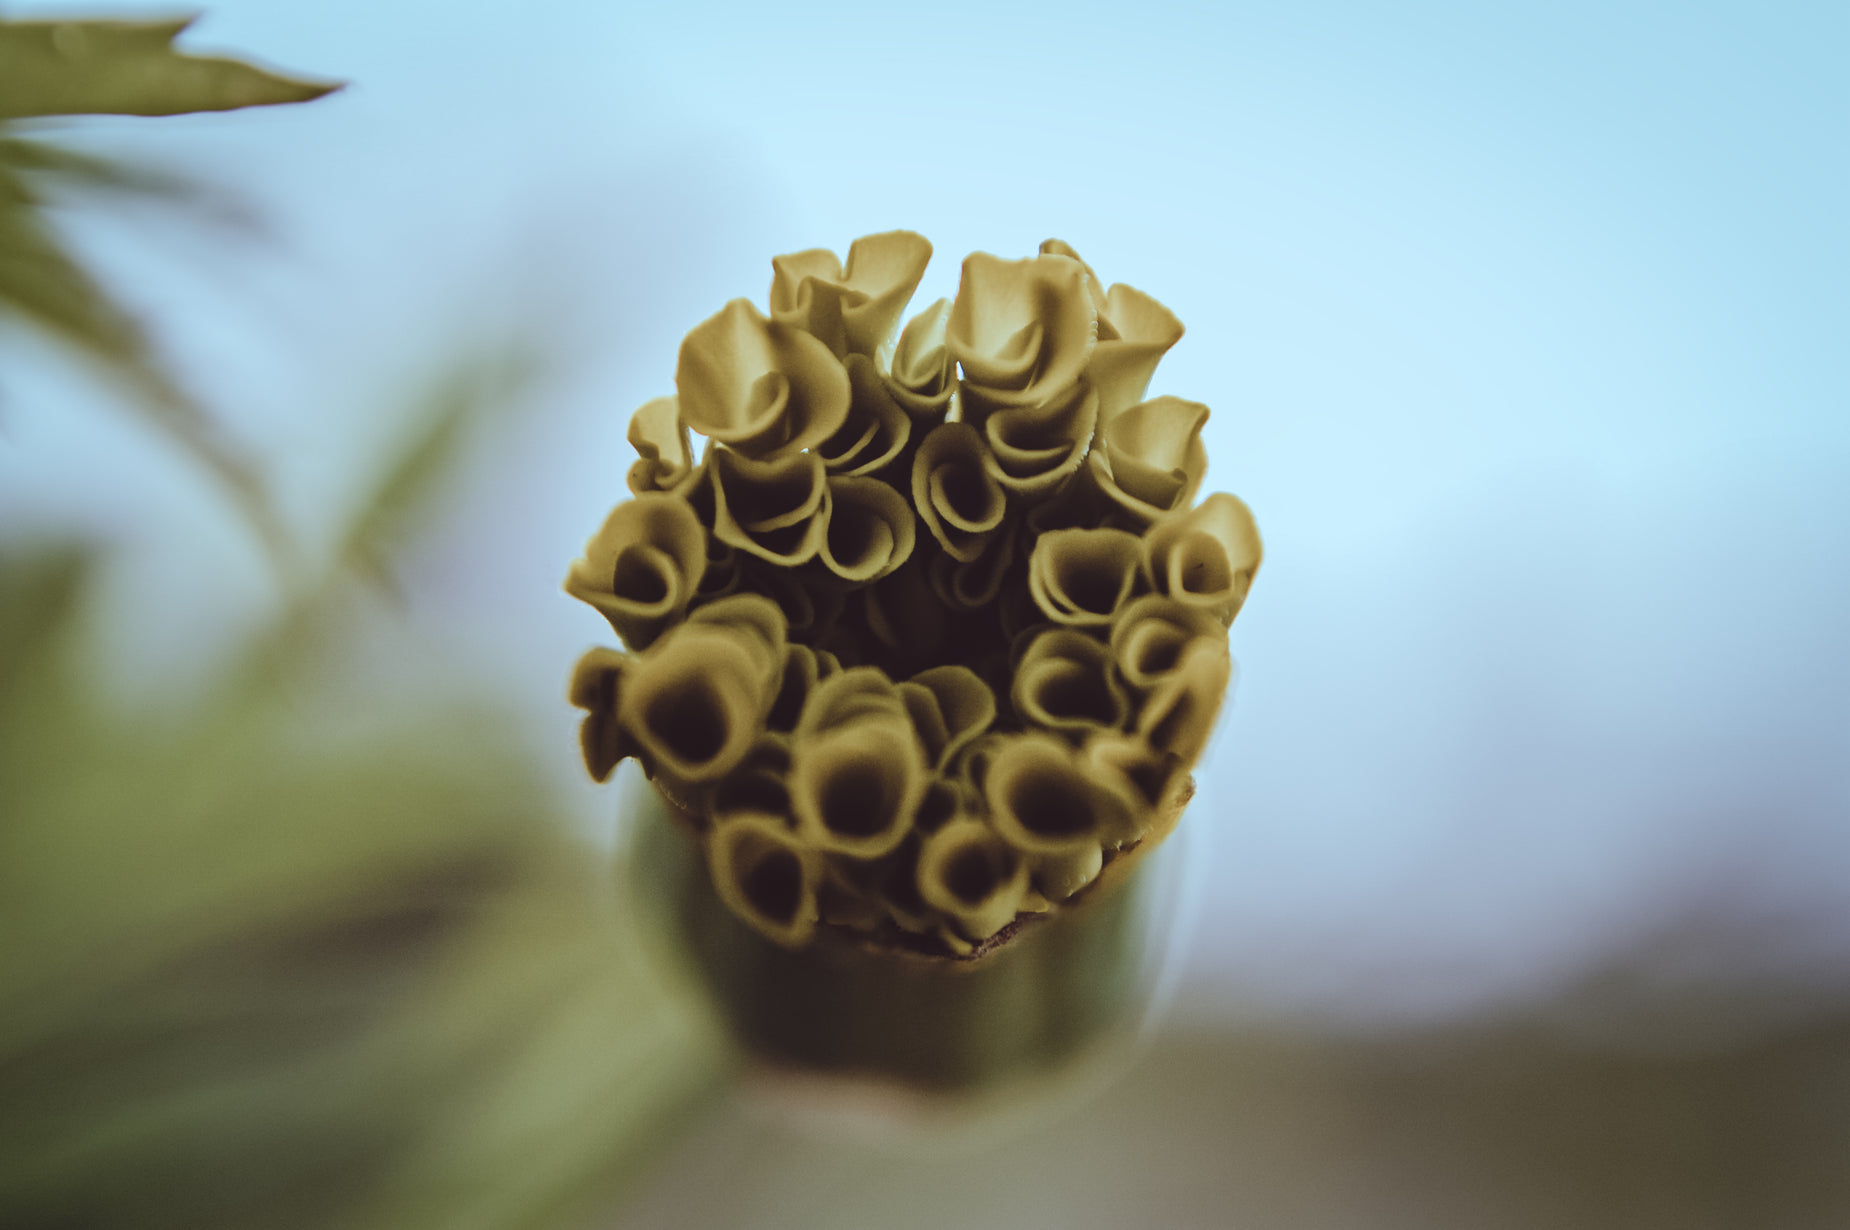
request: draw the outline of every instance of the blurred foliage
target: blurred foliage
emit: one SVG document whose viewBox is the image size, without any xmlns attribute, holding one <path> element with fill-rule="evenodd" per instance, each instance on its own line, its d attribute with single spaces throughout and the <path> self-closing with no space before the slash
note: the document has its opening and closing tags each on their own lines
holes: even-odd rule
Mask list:
<svg viewBox="0 0 1850 1230">
<path fill-rule="evenodd" d="M 691 1226 L 761 1230 L 1115 1229 L 1130 1226 L 1288 1230 L 1842 1230 L 1850 1216 L 1850 1012 L 1836 1018 L 1717 1051 L 1674 1054 L 1592 1047 L 1531 1023 L 1491 1022 L 1406 1033 L 1326 1035 L 1221 1023 L 1211 1030 L 1168 1029 L 1134 1069 L 1084 1109 L 998 1147 L 902 1151 L 872 1135 L 819 1139 L 782 1131 L 759 1116 L 712 1114 L 614 1210 L 604 1230 Z"/>
<path fill-rule="evenodd" d="M 436 380 L 318 576 L 301 574 L 276 624 L 230 663 L 202 701 L 135 716 L 108 709 L 83 634 L 94 553 L 60 548 L 0 557 L 0 1108 L 0 1225 L 265 1226 L 508 1226 L 551 1222 L 631 1169 L 725 1070 L 727 1051 L 707 1010 L 646 957 L 602 852 L 576 831 L 508 722 L 450 677 L 438 686 L 411 669 L 342 683 L 378 618 L 355 581 L 380 575 L 431 513 L 474 428 L 506 405 L 529 366 L 518 360 L 480 362 Z"/>
<path fill-rule="evenodd" d="M 76 551 L 0 560 L 0 1107 L 0 1224 L 178 1226 L 523 1225 L 589 1194 L 650 1148 L 676 1112 L 716 1077 L 722 1052 L 710 1021 L 647 972 L 613 895 L 603 856 L 573 834 L 493 713 L 437 704 L 408 720 L 323 712 L 301 690 L 319 667 L 283 643 L 261 648 L 269 669 L 243 672 L 195 712 L 153 724 L 101 711 L 82 675 L 81 597 L 91 562 Z"/>
<path fill-rule="evenodd" d="M 339 86 L 286 77 L 234 59 L 191 56 L 172 47 L 173 40 L 196 21 L 196 15 L 142 22 L 94 20 L 0 22 L 0 119 L 61 115 L 104 114 L 159 116 L 306 101 L 325 95 Z"/>
<path fill-rule="evenodd" d="M 288 556 L 288 539 L 250 462 L 227 440 L 206 410 L 170 376 L 143 327 L 66 248 L 48 217 L 54 193 L 125 193 L 187 204 L 202 200 L 201 189 L 180 177 L 62 148 L 46 139 L 24 137 L 15 121 L 89 114 L 165 115 L 312 100 L 338 87 L 280 76 L 234 60 L 192 57 L 170 46 L 192 17 L 152 22 L 90 21 L 0 21 L 0 307 L 117 378 L 133 396 L 126 404 L 193 455 L 219 481 L 278 559 Z"/>
<path fill-rule="evenodd" d="M 462 464 L 467 443 L 483 422 L 517 404 L 518 396 L 537 375 L 542 362 L 533 348 L 516 346 L 508 349 L 478 348 L 468 363 L 440 373 L 417 399 L 410 416 L 410 435 L 378 477 L 343 531 L 335 553 L 335 565 L 376 582 L 389 591 L 396 588 L 388 566 L 432 516 L 432 508 L 455 470 Z"/>
<path fill-rule="evenodd" d="M 723 1071 L 725 1049 L 706 1011 L 647 964 L 601 851 L 576 831 L 508 721 L 446 671 L 440 686 L 407 667 L 339 685 L 376 630 L 355 579 L 378 577 L 428 518 L 475 425 L 508 402 L 529 363 L 481 361 L 440 381 L 413 414 L 410 436 L 334 539 L 326 569 L 294 556 L 254 470 L 163 366 L 143 327 L 63 244 L 49 218 L 59 194 L 120 194 L 196 207 L 210 199 L 196 183 L 152 168 L 77 152 L 0 121 L 0 306 L 118 378 L 135 408 L 203 462 L 287 567 L 282 615 L 225 668 L 202 700 L 135 716 L 110 709 L 84 637 L 93 550 L 11 546 L 0 570 L 0 1226 L 502 1226 L 550 1222 L 630 1168 Z M 229 60 L 188 57 L 170 46 L 188 20 L 152 22 L 0 22 L 0 120 L 100 112 L 154 115 L 305 100 L 330 90 Z"/>
</svg>

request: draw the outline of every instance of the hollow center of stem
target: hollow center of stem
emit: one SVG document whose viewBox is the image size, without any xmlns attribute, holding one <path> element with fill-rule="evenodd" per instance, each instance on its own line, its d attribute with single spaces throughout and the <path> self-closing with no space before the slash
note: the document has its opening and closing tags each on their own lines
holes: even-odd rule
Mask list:
<svg viewBox="0 0 1850 1230">
<path fill-rule="evenodd" d="M 713 759 L 726 745 L 729 725 L 727 712 L 709 686 L 695 680 L 682 687 L 666 689 L 651 701 L 645 715 L 646 724 L 663 748 L 683 764 L 698 765 Z"/>
<path fill-rule="evenodd" d="M 830 776 L 821 793 L 820 806 L 823 823 L 832 831 L 850 837 L 870 837 L 884 830 L 891 819 L 892 804 L 890 796 L 888 776 L 879 764 L 869 761 L 857 761 L 839 767 Z"/>
<path fill-rule="evenodd" d="M 958 898 L 973 905 L 980 903 L 993 893 L 1000 879 L 1000 869 L 989 853 L 978 845 L 969 845 L 956 852 L 945 866 L 944 883 Z"/>
<path fill-rule="evenodd" d="M 778 924 L 787 924 L 794 919 L 801 901 L 803 879 L 801 865 L 795 854 L 787 849 L 778 847 L 760 853 L 741 881 L 746 899 L 767 919 Z"/>
</svg>

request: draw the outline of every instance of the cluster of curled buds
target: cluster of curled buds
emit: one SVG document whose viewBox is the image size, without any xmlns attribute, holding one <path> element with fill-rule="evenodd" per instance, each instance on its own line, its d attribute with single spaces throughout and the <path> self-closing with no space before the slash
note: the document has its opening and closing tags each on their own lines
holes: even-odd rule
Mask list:
<svg viewBox="0 0 1850 1230">
<path fill-rule="evenodd" d="M 898 231 L 856 240 L 845 263 L 820 249 L 775 259 L 768 317 L 742 298 L 691 330 L 680 348 L 673 396 L 649 402 L 631 420 L 629 491 L 569 570 L 566 591 L 602 612 L 626 648 L 590 650 L 572 680 L 588 768 L 599 781 L 632 756 L 699 835 L 717 896 L 760 933 L 793 948 L 834 927 L 880 942 L 961 957 L 1001 941 L 1020 920 L 1061 907 L 1114 861 L 1161 838 L 1178 815 L 1231 673 L 1226 635 L 1262 559 L 1249 509 L 1228 493 L 1196 499 L 1205 474 L 1204 405 L 1144 391 L 1183 326 L 1157 301 L 1121 283 L 1108 290 L 1070 247 L 1052 240 L 1029 260 L 968 256 L 958 292 L 899 325 L 931 254 L 922 236 Z M 696 461 L 689 432 L 708 438 Z"/>
</svg>

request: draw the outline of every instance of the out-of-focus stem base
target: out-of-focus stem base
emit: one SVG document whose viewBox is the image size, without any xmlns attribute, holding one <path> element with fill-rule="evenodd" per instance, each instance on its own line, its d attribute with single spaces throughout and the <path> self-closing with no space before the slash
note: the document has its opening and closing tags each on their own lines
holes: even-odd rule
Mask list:
<svg viewBox="0 0 1850 1230">
<path fill-rule="evenodd" d="M 824 926 L 808 946 L 782 949 L 734 916 L 713 891 L 696 839 L 638 776 L 626 791 L 636 888 L 674 933 L 737 1039 L 778 1085 L 790 1087 L 793 1075 L 808 1077 L 810 1100 L 823 1092 L 814 1078 L 828 1078 L 836 1103 L 907 1104 L 1002 1093 L 1008 1087 L 1046 1084 L 1100 1052 L 1126 1049 L 1148 1012 L 1173 913 L 1173 861 L 1155 841 L 1109 864 L 1099 881 L 1047 916 L 1025 918 L 1010 937 L 972 959 L 936 956 L 870 942 L 856 933 Z M 1171 814 L 1153 839 L 1174 826 Z"/>
</svg>

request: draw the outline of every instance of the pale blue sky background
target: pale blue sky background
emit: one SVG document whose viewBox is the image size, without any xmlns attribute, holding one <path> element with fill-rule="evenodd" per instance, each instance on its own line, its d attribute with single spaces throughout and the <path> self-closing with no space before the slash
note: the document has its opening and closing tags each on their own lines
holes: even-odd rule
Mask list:
<svg viewBox="0 0 1850 1230">
<path fill-rule="evenodd" d="M 1716 963 L 1794 985 L 1850 984 L 1850 294 L 1850 8 L 1800 4 L 659 6 L 248 0 L 215 4 L 190 41 L 353 81 L 345 94 L 289 112 L 83 124 L 84 141 L 170 157 L 241 191 L 273 238 L 227 243 L 155 215 L 101 212 L 72 219 L 73 231 L 160 325 L 177 366 L 262 453 L 300 521 L 355 487 L 361 462 L 398 427 L 393 397 L 458 347 L 527 332 L 551 338 L 559 370 L 488 446 L 450 524 L 411 571 L 418 635 L 497 675 L 535 715 L 535 737 L 590 816 L 612 803 L 577 780 L 561 680 L 602 624 L 557 593 L 564 566 L 621 491 L 628 411 L 670 388 L 679 336 L 734 295 L 765 296 L 771 255 L 903 225 L 926 233 L 939 252 L 918 303 L 952 292 L 963 252 L 1027 253 L 1050 234 L 1173 307 L 1189 328 L 1152 387 L 1210 403 L 1211 484 L 1245 496 L 1265 531 L 1269 558 L 1232 639 L 1243 671 L 1192 812 L 1204 899 L 1183 997 L 1193 1010 L 1413 1021 L 1538 997 L 1649 940 L 1683 940 L 1664 977 L 1702 981 Z M 182 468 L 106 414 L 101 396 L 14 335 L 0 344 L 8 403 L 0 457 L 0 513 L 16 533 L 81 523 L 127 541 L 110 644 L 158 687 L 170 687 L 262 604 L 262 574 Z"/>
</svg>

